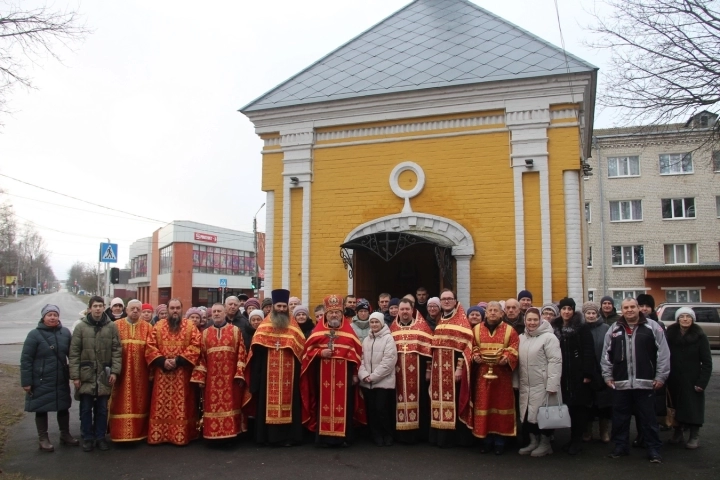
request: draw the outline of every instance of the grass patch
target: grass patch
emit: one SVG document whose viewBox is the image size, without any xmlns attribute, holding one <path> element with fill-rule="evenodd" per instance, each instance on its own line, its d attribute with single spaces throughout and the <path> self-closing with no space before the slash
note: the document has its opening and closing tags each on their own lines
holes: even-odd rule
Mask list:
<svg viewBox="0 0 720 480">
<path fill-rule="evenodd" d="M 24 392 L 20 387 L 20 368 L 15 366 L 0 364 L 0 459 L 4 453 L 4 448 L 10 428 L 21 420 L 24 415 Z M 31 477 L 17 473 L 0 472 L 0 479 L 5 480 L 31 480 Z"/>
</svg>

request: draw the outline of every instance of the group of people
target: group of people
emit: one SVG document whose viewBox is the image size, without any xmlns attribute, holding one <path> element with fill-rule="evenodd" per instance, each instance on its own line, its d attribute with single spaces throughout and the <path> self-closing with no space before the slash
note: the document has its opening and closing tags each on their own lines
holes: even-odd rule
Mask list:
<svg viewBox="0 0 720 480">
<path fill-rule="evenodd" d="M 634 414 L 639 434 L 633 445 L 646 447 L 650 461 L 661 462 L 656 404 L 664 385 L 677 414 L 671 443 L 685 442 L 685 430 L 690 430 L 686 448 L 697 448 L 704 412 L 704 394 L 712 368 L 708 339 L 696 324 L 693 309 L 681 308 L 667 331 L 654 313 L 654 300 L 648 295 L 625 299 L 618 314 L 611 297 L 604 297 L 600 305 L 586 301 L 579 310 L 571 297 L 533 308 L 532 294 L 525 290 L 505 302 L 482 302 L 465 310 L 450 289 L 431 299 L 425 288 L 399 299 L 381 293 L 375 310 L 367 300 L 330 294 L 312 312 L 287 290 L 273 290 L 271 300 L 232 297 L 207 309 L 191 308 L 185 311 L 177 298 L 155 308 L 136 300 L 114 299 L 106 311 L 102 297 L 91 297 L 87 312 L 71 333 L 61 325 L 57 306 L 45 305 L 37 328 L 30 333 L 23 348 L 21 364 L 27 411 L 35 412 L 40 450 L 54 451 L 48 435 L 48 412 L 56 411 L 63 444 L 81 444 L 69 433 L 70 381 L 80 404 L 82 448 L 108 450 L 107 433 L 112 441 L 185 444 L 201 436 L 210 440 L 230 439 L 245 434 L 261 444 L 287 446 L 302 444 L 310 434 L 318 447 L 350 446 L 360 425 L 366 425 L 373 442 L 379 446 L 426 441 L 441 447 L 480 445 L 481 452 L 503 453 L 510 437 L 523 444 L 518 453 L 539 458 L 552 453 L 553 431 L 539 427 L 538 412 L 543 405 L 567 404 L 571 419 L 571 440 L 562 449 L 573 456 L 581 451 L 582 442 L 593 440 L 593 419 L 599 419 L 600 440 L 615 443 L 611 458 L 630 454 L 629 427 Z"/>
</svg>

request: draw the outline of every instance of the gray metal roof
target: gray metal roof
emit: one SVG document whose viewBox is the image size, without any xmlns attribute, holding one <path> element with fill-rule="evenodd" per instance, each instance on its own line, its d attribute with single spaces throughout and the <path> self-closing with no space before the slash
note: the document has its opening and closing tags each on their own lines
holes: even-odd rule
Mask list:
<svg viewBox="0 0 720 480">
<path fill-rule="evenodd" d="M 572 55 L 567 55 L 568 67 L 561 49 L 466 0 L 416 0 L 348 42 L 296 75 L 245 106 L 240 111 L 253 111 L 340 99 L 430 88 L 552 75 L 596 70 L 594 66 Z"/>
</svg>

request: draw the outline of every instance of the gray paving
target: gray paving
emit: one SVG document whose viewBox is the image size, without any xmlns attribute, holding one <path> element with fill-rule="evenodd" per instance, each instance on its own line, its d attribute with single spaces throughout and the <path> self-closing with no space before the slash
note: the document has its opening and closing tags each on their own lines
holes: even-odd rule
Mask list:
<svg viewBox="0 0 720 480">
<path fill-rule="evenodd" d="M 303 71 L 247 105 L 240 111 L 250 111 L 362 96 L 449 86 L 592 71 L 594 66 L 570 54 L 565 55 L 561 49 L 482 8 L 467 0 L 416 0 L 318 61 Z"/>
<path fill-rule="evenodd" d="M 61 312 L 60 318 L 63 325 L 71 329 L 74 323 L 79 317 L 79 312 L 87 306 L 74 295 L 65 291 L 49 294 L 23 297 L 20 301 L 0 306 L 0 345 L 20 343 L 24 342 L 28 332 L 36 327 L 40 319 L 40 313 L 43 306 L 49 303 L 58 305 Z"/>
</svg>

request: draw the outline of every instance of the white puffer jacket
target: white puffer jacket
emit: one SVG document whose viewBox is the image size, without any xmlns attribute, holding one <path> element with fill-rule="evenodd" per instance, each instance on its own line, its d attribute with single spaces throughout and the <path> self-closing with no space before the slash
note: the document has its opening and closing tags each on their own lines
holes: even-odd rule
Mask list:
<svg viewBox="0 0 720 480">
<path fill-rule="evenodd" d="M 537 414 L 540 407 L 544 404 L 547 392 L 559 392 L 562 373 L 562 355 L 559 342 L 553 332 L 553 328 L 548 322 L 543 320 L 535 331 L 530 333 L 526 330 L 524 334 L 520 335 L 519 350 L 519 411 L 521 420 L 524 420 L 526 411 L 529 423 L 537 423 Z M 556 398 L 550 402 L 554 405 L 557 400 Z"/>
<path fill-rule="evenodd" d="M 397 358 L 397 350 L 395 342 L 387 325 L 383 325 L 382 329 L 377 333 L 370 332 L 367 337 L 363 340 L 363 356 L 359 371 L 360 385 L 365 388 L 376 388 L 395 389 L 395 369 Z M 369 376 L 371 378 L 369 383 L 364 382 L 364 379 Z"/>
</svg>

